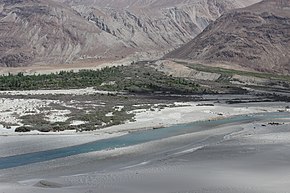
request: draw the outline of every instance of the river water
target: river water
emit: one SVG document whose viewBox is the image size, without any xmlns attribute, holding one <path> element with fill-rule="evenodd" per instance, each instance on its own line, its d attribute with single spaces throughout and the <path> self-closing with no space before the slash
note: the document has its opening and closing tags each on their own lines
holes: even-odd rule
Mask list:
<svg viewBox="0 0 290 193">
<path fill-rule="evenodd" d="M 273 113 L 265 113 L 245 115 L 234 116 L 229 118 L 207 121 L 201 121 L 171 126 L 166 128 L 162 128 L 153 130 L 142 131 L 129 133 L 125 135 L 113 138 L 99 140 L 92 142 L 75 146 L 68 147 L 56 149 L 13 156 L 0 158 L 0 169 L 6 169 L 41 162 L 52 160 L 60 158 L 92 152 L 110 149 L 125 147 L 136 145 L 144 143 L 163 139 L 176 136 L 193 133 L 201 131 L 205 129 L 209 129 L 231 124 L 240 124 L 249 123 L 257 121 L 269 121 L 278 118 L 290 118 L 290 113 L 284 112 L 275 112 Z"/>
</svg>

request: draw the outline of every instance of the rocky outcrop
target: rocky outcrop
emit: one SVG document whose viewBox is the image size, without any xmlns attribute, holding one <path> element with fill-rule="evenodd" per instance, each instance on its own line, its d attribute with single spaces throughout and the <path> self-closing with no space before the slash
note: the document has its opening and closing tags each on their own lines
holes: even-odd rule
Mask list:
<svg viewBox="0 0 290 193">
<path fill-rule="evenodd" d="M 221 17 L 215 22 L 207 27 L 204 31 L 193 40 L 180 48 L 168 54 L 167 57 L 174 58 L 194 60 L 205 61 L 209 63 L 227 63 L 229 68 L 231 63 L 237 64 L 244 68 L 251 69 L 258 71 L 269 72 L 286 73 L 290 73 L 290 0 L 266 0 L 264 1 L 243 9 L 239 9 L 226 14 Z"/>
</svg>

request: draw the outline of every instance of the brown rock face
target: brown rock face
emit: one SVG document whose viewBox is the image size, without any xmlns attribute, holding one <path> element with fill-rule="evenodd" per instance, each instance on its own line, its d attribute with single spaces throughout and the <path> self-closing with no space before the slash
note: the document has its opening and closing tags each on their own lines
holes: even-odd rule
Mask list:
<svg viewBox="0 0 290 193">
<path fill-rule="evenodd" d="M 127 46 L 139 51 L 152 52 L 166 52 L 175 48 L 189 41 L 203 30 L 209 24 L 225 12 L 236 8 L 240 8 L 254 3 L 260 0 L 249 0 L 247 1 L 237 0 L 156 0 L 84 0 L 63 0 L 90 21 L 96 24 L 100 30 L 124 40 Z"/>
<path fill-rule="evenodd" d="M 185 0 L 181 1 L 173 0 L 168 1 L 136 0 L 84 0 L 80 1 L 76 0 L 0 0 L 0 66 L 14 67 L 35 64 L 41 65 L 46 64 L 69 63 L 73 61 L 85 59 L 113 59 L 123 57 L 136 52 L 165 52 L 177 47 L 193 38 L 204 29 L 207 25 L 218 17 L 224 12 L 234 8 L 238 8 L 257 0 L 242 1 L 234 0 L 223 0 L 219 1 L 211 0 L 199 0 L 193 1 Z"/>
<path fill-rule="evenodd" d="M 286 73 L 290 72 L 290 0 L 266 0 L 246 8 L 233 11 L 222 16 L 209 26 L 199 35 L 195 39 L 183 46 L 167 55 L 167 57 L 174 58 L 196 60 L 205 61 L 211 63 L 234 63 L 247 68 L 259 71 Z"/>
<path fill-rule="evenodd" d="M 47 0 L 0 0 L 0 66 L 14 67 L 32 64 L 42 64 L 67 63 L 85 57 L 91 56 L 96 57 L 100 54 L 104 53 L 111 46 L 107 43 L 114 40 L 116 48 L 122 46 L 122 42 L 113 37 L 107 37 L 101 33 L 102 31 L 94 24 L 86 20 L 78 13 L 74 10 L 62 4 Z M 117 49 L 114 53 L 118 53 Z"/>
</svg>

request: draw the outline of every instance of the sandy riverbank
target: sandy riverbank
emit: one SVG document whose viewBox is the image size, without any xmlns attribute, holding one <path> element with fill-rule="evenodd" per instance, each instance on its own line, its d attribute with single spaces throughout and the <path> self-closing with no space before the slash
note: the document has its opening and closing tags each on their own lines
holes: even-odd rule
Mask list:
<svg viewBox="0 0 290 193">
<path fill-rule="evenodd" d="M 87 192 L 122 193 L 134 192 L 147 193 L 165 193 L 169 192 L 176 193 L 190 192 L 207 193 L 281 193 L 287 192 L 290 186 L 289 181 L 290 172 L 288 158 L 290 154 L 289 147 L 290 123 L 288 118 L 274 119 L 269 120 L 220 126 L 215 128 L 205 128 L 204 130 L 185 135 L 170 138 L 135 146 L 107 151 L 88 153 L 30 165 L 1 171 L 0 180 L 0 189 L 6 193 L 28 193 L 32 192 L 43 193 L 52 193 L 56 192 L 65 193 L 83 193 Z M 277 126 L 272 125 L 262 126 L 268 121 L 276 121 L 282 124 Z"/>
<path fill-rule="evenodd" d="M 139 109 L 134 111 L 135 115 L 135 122 L 128 122 L 125 124 L 109 127 L 99 130 L 89 132 L 77 133 L 73 130 L 69 131 L 44 133 L 38 131 L 34 131 L 26 133 L 18 133 L 14 132 L 15 127 L 7 129 L 0 125 L 0 146 L 3 147 L 0 151 L 0 157 L 15 155 L 21 153 L 28 153 L 37 151 L 41 151 L 86 143 L 101 139 L 114 137 L 126 134 L 130 132 L 149 129 L 167 127 L 171 125 L 200 121 L 220 119 L 232 116 L 247 114 L 271 112 L 276 112 L 285 109 L 289 104 L 281 102 L 282 103 L 252 103 L 249 105 L 239 105 L 217 104 L 211 103 L 214 106 L 206 106 L 210 103 L 201 102 L 188 102 L 184 103 L 175 103 L 175 107 L 154 110 L 150 109 Z M 31 111 L 37 109 L 38 106 L 42 107 L 51 101 L 40 100 L 22 99 L 1 99 L 2 103 L 1 122 L 9 120 L 14 124 L 18 123 L 12 112 L 17 112 L 21 115 L 26 111 Z M 62 120 L 66 118 L 64 113 L 59 113 L 50 115 L 55 119 Z M 10 111 L 8 111 L 3 107 L 9 107 Z"/>
<path fill-rule="evenodd" d="M 290 174 L 288 158 L 289 154 L 290 118 L 274 119 L 245 123 L 239 123 L 210 128 L 184 135 L 169 138 L 130 147 L 87 153 L 9 169 L 1 170 L 0 175 L 0 188 L 2 192 L 9 193 L 84 193 L 88 192 L 121 193 L 139 192 L 143 193 L 166 193 L 170 192 L 177 193 L 189 192 L 210 193 L 220 192 L 225 193 L 282 193 L 287 192 L 289 186 Z M 55 133 L 40 133 L 35 131 L 31 133 L 17 134 L 10 130 L 0 128 L 0 158 L 10 156 L 59 148 L 82 144 L 102 139 L 115 137 L 139 130 L 150 129 L 191 122 L 220 119 L 236 115 L 247 115 L 258 113 L 278 112 L 284 110 L 289 103 L 280 102 L 237 104 L 229 104 L 209 102 L 183 102 L 171 107 L 151 109 L 142 109 L 135 110 L 135 117 L 136 121 L 91 132 L 77 133 L 70 131 Z M 282 125 L 268 125 L 269 121 L 278 122 Z M 37 104 L 37 102 L 23 102 L 27 105 L 32 104 Z M 19 105 L 16 100 L 13 107 Z M 279 176 L 283 180 L 276 180 Z"/>
</svg>

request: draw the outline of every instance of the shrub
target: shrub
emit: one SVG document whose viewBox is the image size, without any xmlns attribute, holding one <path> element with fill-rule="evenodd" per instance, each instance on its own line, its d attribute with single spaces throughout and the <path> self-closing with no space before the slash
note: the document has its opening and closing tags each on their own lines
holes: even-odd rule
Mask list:
<svg viewBox="0 0 290 193">
<path fill-rule="evenodd" d="M 31 127 L 23 126 L 17 128 L 16 127 L 15 132 L 29 132 L 33 129 Z"/>
</svg>

